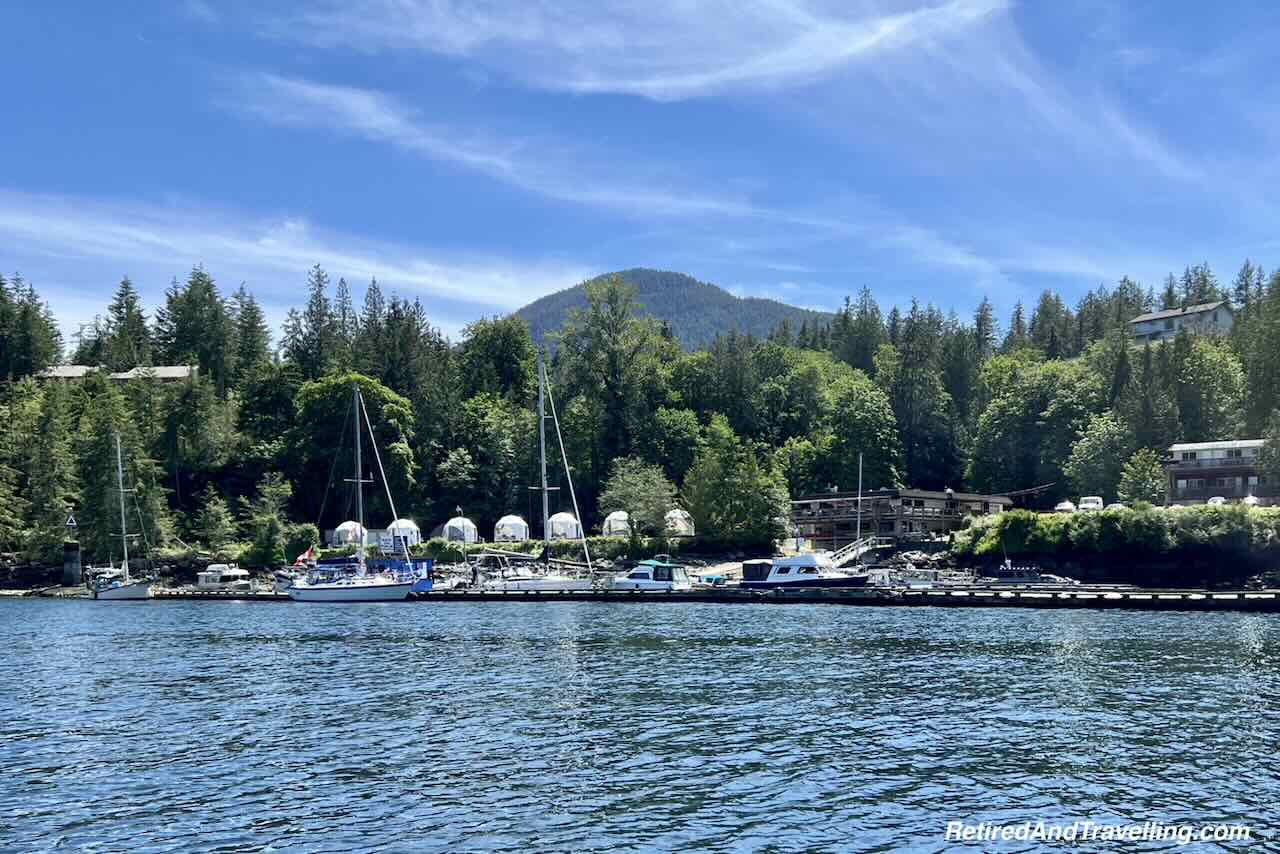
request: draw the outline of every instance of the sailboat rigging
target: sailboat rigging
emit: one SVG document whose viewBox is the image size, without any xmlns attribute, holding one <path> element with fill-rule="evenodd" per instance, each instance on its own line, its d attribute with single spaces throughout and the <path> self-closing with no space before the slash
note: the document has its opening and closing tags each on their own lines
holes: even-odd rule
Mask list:
<svg viewBox="0 0 1280 854">
<path fill-rule="evenodd" d="M 133 491 L 124 489 L 123 460 L 120 434 L 116 432 L 114 439 L 116 454 L 117 488 L 121 528 L 120 533 L 123 559 L 120 569 L 100 573 L 94 578 L 93 595 L 95 599 L 111 601 L 116 600 L 144 600 L 150 598 L 150 590 L 153 578 L 134 580 L 131 575 L 129 563 L 129 539 L 125 495 Z"/>
<path fill-rule="evenodd" d="M 377 449 L 371 423 L 358 384 L 352 384 L 353 470 L 352 482 L 355 490 L 358 538 L 354 560 L 337 563 L 320 563 L 311 568 L 304 577 L 294 580 L 286 591 L 293 600 L 307 602 L 349 602 L 394 601 L 406 599 L 414 587 L 414 579 L 400 579 L 390 572 L 369 572 L 366 553 L 367 531 L 365 527 L 363 485 L 372 481 L 363 477 L 363 466 L 361 444 L 361 416 L 368 428 L 379 470 L 393 516 L 395 507 Z M 407 545 L 403 544 L 406 563 L 410 563 Z"/>
</svg>

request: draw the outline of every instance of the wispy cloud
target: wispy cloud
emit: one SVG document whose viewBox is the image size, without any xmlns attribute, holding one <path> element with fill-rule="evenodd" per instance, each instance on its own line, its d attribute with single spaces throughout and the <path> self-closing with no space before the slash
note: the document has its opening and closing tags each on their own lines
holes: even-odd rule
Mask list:
<svg viewBox="0 0 1280 854">
<path fill-rule="evenodd" d="M 277 322 L 287 308 L 296 303 L 307 270 L 315 263 L 358 284 L 376 277 L 386 290 L 423 298 L 434 321 L 450 332 L 480 314 L 510 311 L 537 297 L 568 287 L 598 272 L 582 264 L 552 259 L 487 257 L 421 250 L 314 227 L 302 219 L 247 217 L 194 204 L 149 205 L 0 191 L 0 243 L 22 249 L 6 254 L 6 264 L 29 273 L 67 323 L 91 319 L 65 314 L 64 309 L 83 312 L 89 293 L 96 294 L 100 312 L 107 301 L 101 294 L 111 281 L 86 282 L 83 277 L 111 270 L 110 276 L 131 275 L 154 305 L 170 276 L 180 276 L 200 262 L 226 282 L 247 281 Z"/>
<path fill-rule="evenodd" d="M 535 2 L 517 5 L 443 0 L 326 0 L 299 14 L 277 20 L 271 28 L 277 34 L 325 47 L 355 47 L 362 50 L 405 49 L 460 56 L 481 62 L 522 82 L 556 91 L 626 93 L 661 100 L 676 100 L 740 90 L 774 89 L 811 80 L 851 63 L 948 35 L 1008 6 L 1007 0 L 957 0 L 898 12 L 853 14 L 846 4 L 821 5 L 793 0 L 710 0 L 698 4 L 668 0 L 639 4 L 623 0 L 600 0 L 587 4 Z"/>
<path fill-rule="evenodd" d="M 645 180 L 621 181 L 611 174 L 593 174 L 592 156 L 559 139 L 553 147 L 529 138 L 514 138 L 468 133 L 426 121 L 418 110 L 389 95 L 377 91 L 267 73 L 253 73 L 231 77 L 234 96 L 221 99 L 224 106 L 268 123 L 341 133 L 392 146 L 414 154 L 479 172 L 527 191 L 558 200 L 603 207 L 640 216 L 717 214 L 735 216 L 753 215 L 753 207 L 741 198 L 667 187 L 662 168 L 654 164 L 633 164 L 632 175 L 641 174 Z"/>
</svg>

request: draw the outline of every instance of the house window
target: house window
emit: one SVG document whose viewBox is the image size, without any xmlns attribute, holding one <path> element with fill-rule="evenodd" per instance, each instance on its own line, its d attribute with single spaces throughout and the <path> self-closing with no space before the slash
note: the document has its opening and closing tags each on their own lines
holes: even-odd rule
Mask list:
<svg viewBox="0 0 1280 854">
<path fill-rule="evenodd" d="M 1232 459 L 1239 459 L 1243 457 L 1243 449 L 1227 449 L 1227 458 Z"/>
<path fill-rule="evenodd" d="M 1178 491 L 1186 491 L 1188 483 L 1186 479 L 1176 479 L 1176 487 Z"/>
<path fill-rule="evenodd" d="M 1259 484 L 1259 479 L 1257 475 L 1252 475 L 1247 477 L 1247 485 L 1251 487 L 1255 487 Z"/>
<path fill-rule="evenodd" d="M 1181 455 L 1182 461 L 1195 461 L 1197 458 L 1197 453 L 1194 451 L 1184 451 Z"/>
<path fill-rule="evenodd" d="M 1164 330 L 1172 330 L 1174 327 L 1174 321 L 1171 319 L 1166 319 L 1164 322 Z"/>
<path fill-rule="evenodd" d="M 1215 310 L 1212 315 L 1212 319 L 1214 323 L 1218 323 L 1218 312 Z"/>
</svg>

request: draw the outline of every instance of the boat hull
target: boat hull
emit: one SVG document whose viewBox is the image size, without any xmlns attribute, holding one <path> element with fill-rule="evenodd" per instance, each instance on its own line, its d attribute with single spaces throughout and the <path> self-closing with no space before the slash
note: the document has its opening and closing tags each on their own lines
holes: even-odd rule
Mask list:
<svg viewBox="0 0 1280 854">
<path fill-rule="evenodd" d="M 833 589 L 863 588 L 868 586 L 868 578 L 864 576 L 849 576 L 851 577 L 806 579 L 780 582 L 754 581 L 742 581 L 739 589 L 754 590 Z"/>
<path fill-rule="evenodd" d="M 93 592 L 95 599 L 107 601 L 118 601 L 145 600 L 151 598 L 151 591 L 152 581 L 140 581 L 97 589 Z"/>
<path fill-rule="evenodd" d="M 339 584 L 295 585 L 286 589 L 292 600 L 302 602 L 380 602 L 406 600 L 413 586 L 412 582 L 369 585 Z"/>
<path fill-rule="evenodd" d="M 485 582 L 480 589 L 485 592 L 590 592 L 594 589 L 591 581 L 586 579 L 516 579 L 518 580 Z"/>
</svg>

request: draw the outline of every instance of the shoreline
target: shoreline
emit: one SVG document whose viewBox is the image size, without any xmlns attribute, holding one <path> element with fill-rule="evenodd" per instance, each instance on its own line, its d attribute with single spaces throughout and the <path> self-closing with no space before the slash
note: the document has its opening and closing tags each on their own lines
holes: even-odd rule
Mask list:
<svg viewBox="0 0 1280 854">
<path fill-rule="evenodd" d="M 657 603 L 750 604 L 826 604 L 859 607 L 936 607 L 1167 611 L 1280 613 L 1280 589 L 1243 590 L 1169 589 L 1117 589 L 1109 587 L 1019 587 L 975 586 L 931 589 L 854 589 L 767 591 L 714 589 L 674 592 L 601 591 L 585 592 L 536 592 L 435 591 L 410 597 L 405 604 L 435 604 L 496 602 L 548 603 L 553 602 L 597 602 L 619 604 Z M 293 603 L 287 595 L 270 592 L 236 592 L 154 591 L 152 601 Z M 0 590 L 0 598 L 81 599 L 93 601 L 89 596 L 61 592 Z"/>
</svg>

